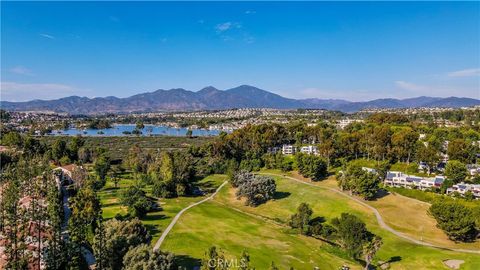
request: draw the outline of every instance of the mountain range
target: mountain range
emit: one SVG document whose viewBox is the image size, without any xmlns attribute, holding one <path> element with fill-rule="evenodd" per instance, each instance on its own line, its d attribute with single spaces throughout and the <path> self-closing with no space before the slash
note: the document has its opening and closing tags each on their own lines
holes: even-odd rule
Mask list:
<svg viewBox="0 0 480 270">
<path fill-rule="evenodd" d="M 402 108 L 425 107 L 460 107 L 480 105 L 480 100 L 469 98 L 449 97 L 445 98 L 433 97 L 420 97 L 404 99 L 378 99 L 362 102 L 354 102 L 338 99 L 290 99 L 249 85 L 243 85 L 227 90 L 220 90 L 211 86 L 204 88 L 197 92 L 185 90 L 180 88 L 143 93 L 124 98 L 112 97 L 114 96 L 92 98 L 73 96 L 52 100 L 35 100 L 23 102 L 0 101 L 0 105 L 2 109 L 13 111 L 45 111 L 66 112 L 72 114 L 95 114 L 141 112 L 176 111 L 211 110 L 238 108 L 261 108 L 294 109 L 300 108 L 336 110 L 346 112 L 353 112 L 368 108 Z"/>
</svg>

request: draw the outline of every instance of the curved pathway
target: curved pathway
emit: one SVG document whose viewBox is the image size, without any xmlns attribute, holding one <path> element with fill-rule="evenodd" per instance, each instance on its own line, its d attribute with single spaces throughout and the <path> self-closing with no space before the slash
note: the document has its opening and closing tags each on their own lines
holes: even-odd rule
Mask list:
<svg viewBox="0 0 480 270">
<path fill-rule="evenodd" d="M 228 181 L 224 181 L 216 190 L 216 191 L 206 198 L 203 199 L 184 208 L 179 212 L 178 212 L 170 223 L 167 227 L 163 232 L 159 239 L 157 241 L 153 249 L 154 250 L 158 250 L 163 242 L 170 231 L 174 226 L 183 213 L 187 210 L 193 207 L 203 203 L 211 199 L 218 193 L 220 189 L 228 183 Z"/>
<path fill-rule="evenodd" d="M 435 248 L 440 249 L 458 252 L 465 253 L 469 253 L 480 254 L 480 250 L 459 249 L 453 248 L 444 247 L 426 242 L 421 241 L 404 234 L 392 228 L 385 223 L 382 217 L 377 209 L 370 205 L 359 199 L 349 195 L 337 189 L 328 187 L 320 186 L 307 182 L 289 176 L 285 176 L 280 174 L 268 173 L 259 173 L 261 174 L 275 176 L 283 177 L 300 183 L 318 188 L 325 189 L 335 192 L 343 196 L 355 201 L 373 211 L 376 217 L 378 223 L 380 227 L 394 234 L 399 237 L 416 244 Z"/>
</svg>

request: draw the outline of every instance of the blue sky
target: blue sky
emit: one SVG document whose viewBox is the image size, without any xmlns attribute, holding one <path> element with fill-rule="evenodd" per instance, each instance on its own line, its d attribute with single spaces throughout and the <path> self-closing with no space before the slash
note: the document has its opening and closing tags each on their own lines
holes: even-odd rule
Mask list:
<svg viewBox="0 0 480 270">
<path fill-rule="evenodd" d="M 384 97 L 404 98 L 424 95 L 433 96 L 460 96 L 480 98 L 480 2 L 474 2 L 208 2 L 139 2 L 2 2 L 1 15 L 1 100 L 21 101 L 38 98 L 49 99 L 73 95 L 94 97 L 112 95 L 122 97 L 158 89 L 183 88 L 195 91 L 211 85 L 223 90 L 247 83 L 291 98 L 340 98 L 350 100 L 366 100 Z"/>
</svg>

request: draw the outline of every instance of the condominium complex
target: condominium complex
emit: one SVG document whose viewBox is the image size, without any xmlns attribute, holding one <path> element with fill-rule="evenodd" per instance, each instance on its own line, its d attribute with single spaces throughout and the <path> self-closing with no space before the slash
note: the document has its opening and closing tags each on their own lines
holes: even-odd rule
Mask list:
<svg viewBox="0 0 480 270">
<path fill-rule="evenodd" d="M 388 171 L 384 183 L 385 185 L 395 187 L 414 188 L 424 190 L 433 188 L 437 187 L 437 188 L 441 186 L 445 179 L 444 176 L 427 177 L 423 177 L 408 175 L 398 171 Z"/>
</svg>

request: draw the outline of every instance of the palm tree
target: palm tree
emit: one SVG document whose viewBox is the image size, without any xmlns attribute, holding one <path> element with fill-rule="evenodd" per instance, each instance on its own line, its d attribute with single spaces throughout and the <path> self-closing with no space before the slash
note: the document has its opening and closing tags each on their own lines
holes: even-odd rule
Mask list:
<svg viewBox="0 0 480 270">
<path fill-rule="evenodd" d="M 373 239 L 364 245 L 363 252 L 365 257 L 366 267 L 365 265 L 365 270 L 368 270 L 372 260 L 378 250 L 379 250 L 383 243 L 382 240 L 382 238 L 378 236 L 374 236 Z"/>
</svg>

